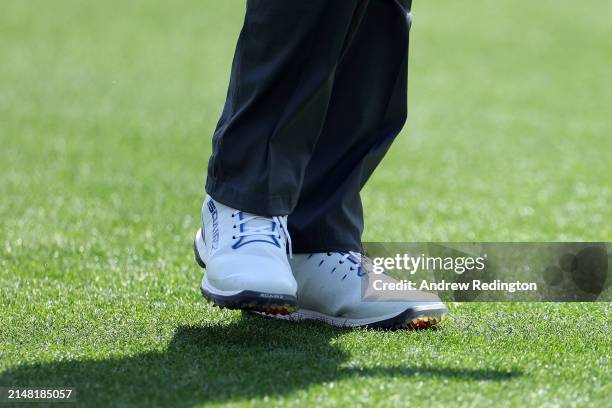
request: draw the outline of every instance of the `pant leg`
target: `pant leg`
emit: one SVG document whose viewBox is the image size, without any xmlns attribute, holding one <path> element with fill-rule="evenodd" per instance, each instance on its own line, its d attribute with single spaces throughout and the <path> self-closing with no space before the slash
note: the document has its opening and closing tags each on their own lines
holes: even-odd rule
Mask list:
<svg viewBox="0 0 612 408">
<path fill-rule="evenodd" d="M 245 21 L 236 47 L 227 99 L 213 138 L 213 151 L 209 161 L 206 190 L 213 198 L 234 208 L 261 215 L 287 215 L 295 209 L 307 164 L 313 151 L 325 120 L 333 85 L 334 75 L 340 59 L 358 25 L 358 18 L 368 0 L 248 0 Z"/>
<path fill-rule="evenodd" d="M 326 120 L 307 169 L 297 207 L 289 217 L 289 227 L 292 238 L 294 252 L 361 251 L 361 236 L 364 227 L 363 212 L 359 192 L 381 160 L 405 123 L 407 112 L 407 71 L 410 19 L 409 13 L 411 1 L 371 0 L 355 36 L 337 69 Z"/>
</svg>

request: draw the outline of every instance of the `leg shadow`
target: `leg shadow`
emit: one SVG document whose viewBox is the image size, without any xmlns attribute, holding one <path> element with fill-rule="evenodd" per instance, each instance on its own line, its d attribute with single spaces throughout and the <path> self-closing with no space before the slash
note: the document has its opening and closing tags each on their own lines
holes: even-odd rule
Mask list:
<svg viewBox="0 0 612 408">
<path fill-rule="evenodd" d="M 349 359 L 349 355 L 329 342 L 344 331 L 320 325 L 300 325 L 245 316 L 240 322 L 228 325 L 192 326 L 179 326 L 167 350 L 151 352 L 118 358 L 108 358 L 77 361 L 61 361 L 14 367 L 0 374 L 0 386 L 68 386 L 76 388 L 79 405 L 189 406 L 209 402 L 236 401 L 266 396 L 282 395 L 317 384 L 352 377 L 364 377 L 428 375 L 494 381 L 509 379 L 519 373 L 506 373 L 493 370 L 471 370 L 401 366 L 378 368 L 345 368 L 341 365 Z"/>
</svg>

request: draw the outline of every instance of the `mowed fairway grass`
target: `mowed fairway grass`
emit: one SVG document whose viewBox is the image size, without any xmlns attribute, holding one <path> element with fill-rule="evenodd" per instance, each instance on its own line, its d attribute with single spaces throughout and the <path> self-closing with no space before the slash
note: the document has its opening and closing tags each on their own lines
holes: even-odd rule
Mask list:
<svg viewBox="0 0 612 408">
<path fill-rule="evenodd" d="M 201 275 L 191 256 L 192 235 L 199 224 L 204 176 L 213 131 L 224 100 L 233 49 L 243 19 L 244 1 L 67 1 L 4 0 L 0 14 L 0 386 L 76 386 L 80 404 L 94 406 L 306 405 L 465 406 L 606 406 L 612 393 L 610 304 L 450 304 L 451 320 L 440 330 L 421 332 L 388 332 L 339 330 L 319 325 L 298 325 L 250 318 L 205 304 L 197 289 Z M 365 241 L 612 241 L 612 81 L 611 2 L 606 0 L 517 2 L 508 0 L 437 1 L 416 1 L 411 42 L 410 121 L 363 194 L 367 223 Z"/>
</svg>

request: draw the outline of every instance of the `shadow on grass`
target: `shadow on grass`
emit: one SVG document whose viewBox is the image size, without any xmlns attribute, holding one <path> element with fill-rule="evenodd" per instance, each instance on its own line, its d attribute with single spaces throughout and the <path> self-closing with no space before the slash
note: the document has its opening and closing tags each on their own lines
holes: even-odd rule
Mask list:
<svg viewBox="0 0 612 408">
<path fill-rule="evenodd" d="M 349 359 L 349 355 L 333 344 L 333 338 L 345 332 L 320 325 L 300 325 L 245 316 L 240 322 L 227 325 L 215 325 L 199 327 L 187 326 L 178 327 L 172 340 L 166 350 L 151 352 L 118 358 L 43 363 L 12 368 L 0 374 L 0 386 L 68 386 L 77 388 L 78 403 L 90 405 L 113 405 L 124 404 L 148 406 L 155 405 L 190 406 L 199 403 L 232 401 L 286 394 L 317 384 L 350 378 L 427 376 L 475 380 L 499 381 L 509 379 L 520 373 L 491 370 L 400 366 L 373 368 L 353 367 L 341 367 Z"/>
</svg>

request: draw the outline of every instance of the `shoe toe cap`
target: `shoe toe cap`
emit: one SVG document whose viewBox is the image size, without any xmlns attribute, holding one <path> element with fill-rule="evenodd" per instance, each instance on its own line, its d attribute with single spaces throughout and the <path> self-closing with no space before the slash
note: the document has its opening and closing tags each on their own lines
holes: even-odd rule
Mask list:
<svg viewBox="0 0 612 408">
<path fill-rule="evenodd" d="M 235 291 L 246 290 L 267 293 L 290 295 L 296 296 L 297 284 L 286 261 L 272 257 L 266 257 L 244 254 L 240 256 L 216 256 L 208 262 L 207 279 L 214 286 L 227 291 Z"/>
</svg>

